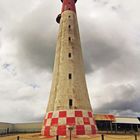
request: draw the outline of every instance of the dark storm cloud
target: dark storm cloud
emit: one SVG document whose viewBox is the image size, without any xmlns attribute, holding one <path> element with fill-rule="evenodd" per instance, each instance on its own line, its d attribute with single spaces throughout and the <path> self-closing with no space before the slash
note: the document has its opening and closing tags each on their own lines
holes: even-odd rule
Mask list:
<svg viewBox="0 0 140 140">
<path fill-rule="evenodd" d="M 52 71 L 55 52 L 57 34 L 58 30 L 58 25 L 55 21 L 55 18 L 58 13 L 56 11 L 54 15 L 55 8 L 49 11 L 49 14 L 47 14 L 47 8 L 50 5 L 46 5 L 42 6 L 42 4 L 40 7 L 32 11 L 29 15 L 22 19 L 22 21 L 16 24 L 11 33 L 12 37 L 14 36 L 14 38 L 18 43 L 17 42 L 18 48 L 18 56 L 20 61 L 26 62 L 26 64 L 36 67 L 40 69 L 47 69 Z M 81 13 L 78 17 L 80 22 L 80 26 L 81 36 L 83 51 L 84 55 L 85 67 L 87 73 L 91 73 L 93 70 L 97 70 L 103 67 L 105 67 L 121 56 L 124 52 L 123 46 L 124 42 L 123 41 L 123 36 L 121 39 L 121 34 L 118 38 L 113 36 L 115 36 L 116 29 L 112 30 L 109 34 L 107 30 L 106 29 L 103 33 L 100 29 L 100 24 L 102 25 L 100 22 L 98 25 L 98 20 L 94 19 L 89 19 L 85 15 L 87 14 Z M 104 36 L 112 36 L 109 40 Z M 108 23 L 109 21 L 107 21 L 104 26 L 105 27 Z M 115 25 L 119 24 L 117 20 Z M 114 19 L 112 18 L 110 21 Z M 88 34 L 86 33 L 88 30 Z M 115 41 L 115 40 L 115 39 L 119 41 Z M 114 28 L 113 26 L 112 29 Z"/>
<path fill-rule="evenodd" d="M 84 57 L 86 70 L 88 73 L 94 71 L 92 70 L 97 70 L 101 68 L 106 67 L 112 63 L 116 59 L 120 57 L 123 52 L 119 51 L 115 46 L 115 43 L 114 45 L 108 44 L 110 43 L 103 40 L 99 39 L 100 40 L 93 38 L 93 41 L 91 37 L 91 40 L 88 41 L 88 43 L 83 43 L 85 47 L 83 48 L 84 52 Z"/>
<path fill-rule="evenodd" d="M 40 8 L 33 11 L 27 16 L 20 22 L 13 28 L 11 32 L 13 39 L 15 39 L 17 42 L 18 50 L 18 54 L 19 60 L 25 62 L 29 65 L 43 69 L 46 68 L 44 69 L 52 70 L 54 58 L 55 47 L 56 43 L 56 39 L 57 35 L 56 32 L 58 28 L 58 26 L 56 22 L 54 17 L 57 15 L 54 16 L 53 9 L 48 14 L 46 8 L 50 6 L 48 5 L 44 5 L 46 6 L 41 6 Z"/>
<path fill-rule="evenodd" d="M 127 84 L 125 85 L 121 85 L 117 87 L 117 88 L 115 86 L 114 90 L 114 91 L 115 92 L 110 94 L 112 97 L 113 96 L 112 101 L 108 102 L 107 99 L 104 104 L 103 104 L 98 108 L 95 109 L 95 112 L 100 113 L 110 113 L 114 112 L 116 114 L 125 115 L 129 115 L 130 111 L 131 112 L 131 116 L 133 116 L 137 115 L 138 112 L 140 112 L 140 101 L 139 103 L 140 97 L 138 93 L 139 92 L 138 89 L 140 88 L 133 85 Z M 116 91 L 115 88 L 118 89 Z M 114 94 L 112 95 L 111 94 Z M 104 99 L 105 101 L 105 98 Z"/>
<path fill-rule="evenodd" d="M 82 19 L 81 17 L 80 22 L 81 20 L 81 26 L 80 24 L 82 42 L 85 65 L 87 73 L 89 73 L 93 71 L 94 70 L 98 70 L 106 67 L 114 62 L 122 56 L 124 55 L 122 54 L 127 54 L 128 52 L 125 43 L 126 40 L 125 40 L 123 35 L 116 30 L 110 23 L 107 23 L 110 21 L 105 22 L 103 29 L 100 29 L 100 26 L 103 26 L 101 22 L 96 21 L 96 19 L 92 19 L 93 21 L 88 22 L 88 21 L 86 22 L 86 19 Z M 115 24 L 117 27 L 117 23 L 119 27 L 120 25 L 120 29 L 122 28 L 118 20 Z M 110 28 L 112 28 L 111 32 L 109 31 L 108 30 L 110 24 Z M 112 18 L 110 22 L 112 22 L 113 19 Z M 106 28 L 104 28 L 104 27 L 108 27 Z M 85 22 L 83 22 L 84 20 Z M 99 25 L 96 25 L 97 24 Z"/>
</svg>

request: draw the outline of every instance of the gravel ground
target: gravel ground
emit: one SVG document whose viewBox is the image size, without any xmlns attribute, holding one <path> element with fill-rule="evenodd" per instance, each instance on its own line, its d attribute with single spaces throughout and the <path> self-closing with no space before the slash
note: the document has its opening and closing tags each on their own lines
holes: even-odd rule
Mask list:
<svg viewBox="0 0 140 140">
<path fill-rule="evenodd" d="M 38 133 L 34 134 L 22 134 L 9 136 L 1 137 L 0 136 L 0 140 L 17 140 L 17 136 L 21 137 L 20 138 L 19 140 L 46 140 L 44 139 L 49 140 L 56 140 L 56 138 L 44 138 Z M 104 140 L 135 140 L 135 136 L 133 135 L 104 135 Z M 94 136 L 83 136 L 75 138 L 72 138 L 72 140 L 102 140 L 101 137 L 101 135 L 98 135 Z M 59 140 L 69 140 L 69 138 L 60 137 Z M 138 135 L 137 140 L 140 140 L 140 136 L 139 137 Z"/>
</svg>

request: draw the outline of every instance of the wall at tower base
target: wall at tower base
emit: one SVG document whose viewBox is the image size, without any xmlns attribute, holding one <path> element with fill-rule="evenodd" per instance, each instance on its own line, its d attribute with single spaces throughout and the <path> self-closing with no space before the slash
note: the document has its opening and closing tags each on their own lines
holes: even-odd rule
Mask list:
<svg viewBox="0 0 140 140">
<path fill-rule="evenodd" d="M 27 123 L 19 123 L 15 124 L 9 123 L 4 123 L 0 122 L 0 136 L 1 134 L 14 133 L 25 133 L 36 132 L 40 132 L 42 127 L 42 122 Z"/>
<path fill-rule="evenodd" d="M 91 111 L 83 110 L 60 110 L 62 111 L 57 111 L 49 112 L 47 113 L 44 119 L 44 123 L 43 126 L 44 126 L 42 130 L 42 135 L 47 137 L 54 136 L 58 136 L 56 135 L 63 136 L 69 136 L 70 130 L 68 129 L 72 129 L 72 131 L 71 131 L 73 136 L 84 135 L 92 135 L 96 134 L 97 129 L 96 126 L 95 121 L 93 115 Z"/>
<path fill-rule="evenodd" d="M 39 123 L 41 122 L 37 122 L 35 123 L 18 123 L 13 125 L 13 131 L 16 132 L 40 132 L 42 124 Z"/>
<path fill-rule="evenodd" d="M 0 134 L 3 133 L 7 133 L 7 131 L 12 132 L 13 130 L 13 124 L 8 123 L 4 123 L 0 122 Z"/>
</svg>

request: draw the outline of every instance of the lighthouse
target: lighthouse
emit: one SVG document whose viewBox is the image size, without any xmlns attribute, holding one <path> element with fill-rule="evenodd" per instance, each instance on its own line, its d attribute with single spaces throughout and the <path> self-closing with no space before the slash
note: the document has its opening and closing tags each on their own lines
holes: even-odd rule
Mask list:
<svg viewBox="0 0 140 140">
<path fill-rule="evenodd" d="M 83 61 L 81 45 L 78 24 L 76 10 L 75 3 L 76 5 L 77 0 L 61 0 L 62 4 L 62 9 L 61 14 L 59 14 L 56 20 L 60 25 L 59 30 L 56 49 L 54 67 L 53 74 L 53 78 L 51 88 L 49 100 L 46 112 L 44 119 L 42 131 L 42 135 L 46 137 L 55 136 L 68 136 L 70 132 L 73 136 L 84 135 L 92 135 L 96 134 L 96 126 L 91 105 L 90 102 L 86 83 L 85 76 L 84 65 Z"/>
</svg>

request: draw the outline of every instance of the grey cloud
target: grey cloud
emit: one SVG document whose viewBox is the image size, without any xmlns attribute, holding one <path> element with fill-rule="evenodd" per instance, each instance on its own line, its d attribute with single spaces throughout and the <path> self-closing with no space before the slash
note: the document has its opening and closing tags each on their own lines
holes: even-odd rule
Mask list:
<svg viewBox="0 0 140 140">
<path fill-rule="evenodd" d="M 137 56 L 138 55 L 134 55 L 131 53 L 127 53 L 123 55 L 120 58 L 115 61 L 105 69 L 104 68 L 103 73 L 105 73 L 104 77 L 103 75 L 103 80 L 105 83 L 109 83 L 115 81 L 131 81 L 135 83 L 138 83 L 139 85 L 140 74 L 139 76 L 140 67 L 139 62 L 140 58 L 139 60 L 139 55 Z"/>
<path fill-rule="evenodd" d="M 114 32 L 112 29 L 112 33 L 105 32 L 100 31 L 100 29 L 97 31 L 96 25 L 94 25 L 94 20 L 89 26 L 85 25 L 81 25 L 81 29 L 82 33 L 81 36 L 83 41 L 82 42 L 85 65 L 87 73 L 89 73 L 93 71 L 98 70 L 102 68 L 104 68 L 111 64 L 118 59 L 124 54 L 128 52 L 126 50 L 125 47 L 125 43 L 124 38 L 121 34 L 116 37 L 115 34 L 116 32 L 114 28 Z M 92 27 L 92 28 L 96 28 L 95 30 L 93 29 L 94 30 L 89 29 Z M 85 34 L 86 31 L 88 31 L 88 34 Z M 89 24 L 88 21 L 87 24 Z M 109 38 L 109 39 L 107 38 L 108 36 Z M 86 36 L 88 35 L 89 37 Z"/>
<path fill-rule="evenodd" d="M 3 26 L 2 25 L 5 20 L 6 20 L 8 15 L 7 14 L 7 13 L 2 6 L 1 4 L 0 7 L 0 26 Z M 1 27 L 0 27 L 0 28 L 1 28 Z"/>
<path fill-rule="evenodd" d="M 136 87 L 133 85 L 122 85 L 118 87 L 117 86 L 117 90 L 116 92 L 114 87 L 114 93 L 109 93 L 114 95 L 112 95 L 112 101 L 110 102 L 107 101 L 98 108 L 96 108 L 95 112 L 102 113 L 111 113 L 113 112 L 116 116 L 116 114 L 123 115 L 129 115 L 131 111 L 131 116 L 134 116 L 138 114 L 139 111 L 140 113 L 140 107 L 139 109 L 140 104 L 139 99 L 140 101 L 140 96 L 138 94 L 138 87 Z M 104 97 L 103 99 L 105 99 Z M 118 93 L 119 92 L 121 93 Z"/>
<path fill-rule="evenodd" d="M 38 9 L 30 13 L 30 15 L 29 15 L 23 19 L 22 18 L 22 22 L 18 23 L 18 27 L 15 27 L 11 32 L 12 36 L 14 36 L 14 38 L 18 43 L 17 42 L 18 48 L 18 53 L 19 61 L 23 61 L 32 66 L 37 67 L 42 69 L 47 68 L 52 71 L 54 56 L 56 40 L 56 34 L 57 26 L 59 26 L 55 23 L 55 19 L 54 19 L 50 17 L 55 17 L 44 13 L 46 13 L 46 7 L 40 7 L 40 9 Z"/>
<path fill-rule="evenodd" d="M 108 43 L 110 42 L 106 42 L 103 40 L 94 40 L 94 39 L 87 43 L 89 43 L 88 45 L 85 41 L 84 53 L 84 57 L 86 62 L 85 64 L 87 65 L 85 65 L 87 69 L 87 72 L 92 72 L 89 66 L 91 65 L 93 70 L 97 70 L 101 68 L 107 67 L 109 65 L 114 61 L 121 56 L 121 52 L 112 45 Z"/>
<path fill-rule="evenodd" d="M 56 11 L 54 15 L 55 8 L 49 11 L 49 14 L 43 14 L 47 12 L 47 7 L 50 5 L 46 5 L 42 6 L 42 5 L 38 8 L 34 10 L 26 17 L 22 19 L 22 21 L 15 25 L 15 27 L 11 32 L 11 36 L 17 41 L 18 49 L 18 55 L 19 61 L 25 62 L 21 66 L 25 64 L 31 65 L 31 67 L 42 69 L 47 69 L 50 71 L 52 71 L 55 52 L 56 40 L 58 30 L 58 26 L 55 21 L 55 18 L 58 13 Z M 110 14 L 109 20 L 104 22 L 104 16 L 103 19 L 104 25 L 101 23 L 100 19 L 87 19 L 86 14 L 88 13 L 83 13 L 81 9 L 79 16 L 78 15 L 79 20 L 82 44 L 85 64 L 86 73 L 90 73 L 103 67 L 107 67 L 109 65 L 114 61 L 122 56 L 126 52 L 124 48 L 125 46 L 125 37 L 124 39 L 125 34 L 121 34 L 118 30 L 124 28 L 121 23 L 119 17 L 115 15 Z M 103 26 L 101 29 L 100 30 L 100 26 Z M 113 22 L 114 26 L 113 24 L 108 22 Z M 114 28 L 115 25 L 118 28 Z M 105 27 L 107 25 L 107 29 Z M 110 30 L 108 33 L 108 29 Z M 111 27 L 111 29 L 108 28 Z M 114 21 L 115 18 L 115 23 Z"/>
<path fill-rule="evenodd" d="M 18 43 L 17 42 L 18 48 L 18 53 L 19 61 L 21 61 L 25 62 L 29 65 L 43 69 L 47 69 L 52 71 L 54 58 L 58 26 L 55 22 L 55 18 L 57 14 L 57 12 L 55 16 L 52 9 L 49 13 L 50 14 L 45 14 L 43 13 L 47 13 L 46 7 L 48 7 L 48 5 L 44 5 L 46 6 L 42 6 L 37 9 L 33 11 L 26 17 L 22 19 L 22 21 L 15 25 L 15 28 L 11 31 L 11 35 Z M 113 40 L 110 39 L 111 42 L 104 40 L 106 39 L 101 36 L 105 36 L 106 32 L 102 33 L 101 31 L 97 31 L 97 29 L 93 30 L 88 29 L 91 28 L 95 29 L 97 24 L 98 25 L 98 21 L 94 20 L 89 22 L 89 24 L 91 25 L 87 26 L 88 23 L 84 22 L 87 19 L 82 19 L 81 23 L 80 21 L 81 26 L 81 30 L 82 44 L 83 48 L 86 72 L 88 73 L 92 72 L 92 71 L 109 64 L 116 59 L 121 55 L 121 51 L 117 48 L 117 45 L 120 46 L 120 40 L 118 44 L 113 44 Z M 88 34 L 88 38 L 86 33 L 85 32 L 89 31 Z M 81 16 L 80 14 L 79 18 L 79 20 Z M 86 18 L 86 16 L 83 17 Z M 109 35 L 108 32 L 107 35 Z M 95 22 L 96 24 L 93 23 Z"/>
</svg>

